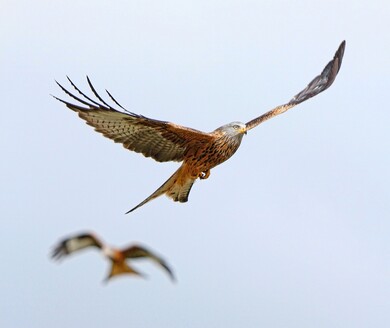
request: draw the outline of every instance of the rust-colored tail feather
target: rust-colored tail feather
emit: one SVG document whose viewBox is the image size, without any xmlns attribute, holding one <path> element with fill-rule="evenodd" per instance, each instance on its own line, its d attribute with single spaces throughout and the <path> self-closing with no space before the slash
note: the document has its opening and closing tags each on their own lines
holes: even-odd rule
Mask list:
<svg viewBox="0 0 390 328">
<path fill-rule="evenodd" d="M 120 261 L 118 262 L 111 260 L 112 262 L 110 271 L 108 275 L 104 280 L 103 282 L 107 283 L 111 278 L 118 275 L 127 274 L 133 274 L 141 277 L 146 278 L 146 276 L 138 271 L 129 266 L 125 261 Z"/>
<path fill-rule="evenodd" d="M 164 194 L 171 198 L 175 201 L 183 202 L 187 202 L 189 194 L 193 184 L 197 180 L 189 177 L 184 178 L 184 183 L 182 182 L 183 180 L 181 176 L 183 172 L 183 164 L 167 181 L 152 194 L 143 201 L 136 206 L 130 210 L 125 213 L 127 214 L 131 212 L 144 205 L 150 201 Z"/>
</svg>

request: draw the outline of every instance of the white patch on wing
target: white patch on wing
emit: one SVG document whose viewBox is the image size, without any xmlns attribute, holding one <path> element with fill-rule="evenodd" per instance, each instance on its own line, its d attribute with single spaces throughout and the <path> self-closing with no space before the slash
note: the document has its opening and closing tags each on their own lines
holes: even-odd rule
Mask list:
<svg viewBox="0 0 390 328">
<path fill-rule="evenodd" d="M 103 255 L 109 258 L 113 258 L 115 254 L 115 250 L 107 246 L 103 246 L 102 249 L 102 251 Z"/>
<path fill-rule="evenodd" d="M 93 244 L 91 239 L 89 238 L 74 238 L 67 241 L 66 246 L 67 248 L 69 253 L 91 246 Z"/>
</svg>

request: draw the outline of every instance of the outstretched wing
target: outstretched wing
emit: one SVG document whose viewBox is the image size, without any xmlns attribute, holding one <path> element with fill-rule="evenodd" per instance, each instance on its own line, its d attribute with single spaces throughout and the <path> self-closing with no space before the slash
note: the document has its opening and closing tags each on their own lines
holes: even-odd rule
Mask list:
<svg viewBox="0 0 390 328">
<path fill-rule="evenodd" d="M 95 247 L 102 248 L 102 243 L 97 237 L 90 233 L 85 233 L 75 236 L 70 237 L 64 239 L 55 246 L 52 253 L 52 258 L 59 260 L 60 259 L 72 253 L 88 247 Z"/>
<path fill-rule="evenodd" d="M 336 52 L 333 59 L 328 63 L 324 69 L 321 74 L 316 77 L 309 83 L 307 87 L 292 98 L 287 104 L 281 105 L 254 119 L 246 123 L 246 129 L 249 130 L 255 127 L 265 121 L 273 117 L 283 113 L 289 109 L 305 101 L 310 98 L 315 96 L 322 92 L 331 86 L 335 79 L 340 69 L 344 53 L 346 43 L 347 42 L 343 41 Z"/>
<path fill-rule="evenodd" d="M 131 259 L 136 258 L 148 258 L 152 260 L 164 268 L 169 275 L 172 281 L 176 280 L 172 270 L 170 268 L 162 258 L 149 250 L 145 248 L 140 246 L 135 245 L 130 247 L 129 247 L 121 251 L 123 255 L 127 258 Z"/>
<path fill-rule="evenodd" d="M 106 89 L 106 92 L 110 97 L 124 112 L 118 111 L 105 102 L 96 91 L 88 77 L 87 80 L 90 88 L 98 101 L 96 101 L 84 94 L 68 77 L 69 81 L 74 88 L 83 98 L 79 98 L 70 92 L 57 82 L 60 88 L 68 95 L 80 103 L 79 105 L 73 104 L 56 97 L 55 98 L 64 103 L 69 108 L 78 113 L 79 117 L 83 119 L 90 125 L 94 127 L 96 131 L 101 133 L 106 137 L 111 139 L 118 143 L 122 143 L 125 148 L 142 154 L 147 157 L 151 157 L 157 161 L 161 162 L 172 161 L 182 161 L 188 149 L 195 144 L 209 142 L 213 137 L 206 133 L 167 122 L 152 119 L 129 112 L 122 107 L 112 96 Z"/>
</svg>

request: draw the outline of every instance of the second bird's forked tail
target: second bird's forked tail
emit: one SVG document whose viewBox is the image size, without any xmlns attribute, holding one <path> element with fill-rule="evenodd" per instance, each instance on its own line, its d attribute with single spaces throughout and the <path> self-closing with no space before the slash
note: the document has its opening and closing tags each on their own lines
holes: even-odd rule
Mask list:
<svg viewBox="0 0 390 328">
<path fill-rule="evenodd" d="M 108 283 L 111 278 L 118 275 L 129 274 L 136 275 L 140 277 L 144 278 L 148 277 L 146 275 L 140 272 L 139 272 L 128 265 L 124 260 L 122 261 L 115 261 L 111 260 L 112 262 L 110 271 L 108 275 L 103 281 L 103 283 Z"/>
<path fill-rule="evenodd" d="M 189 194 L 193 184 L 196 179 L 186 175 L 183 164 L 167 181 L 152 194 L 136 206 L 125 213 L 126 214 L 132 212 L 138 208 L 144 205 L 150 201 L 164 194 L 169 197 L 175 201 L 183 202 L 187 202 Z"/>
</svg>

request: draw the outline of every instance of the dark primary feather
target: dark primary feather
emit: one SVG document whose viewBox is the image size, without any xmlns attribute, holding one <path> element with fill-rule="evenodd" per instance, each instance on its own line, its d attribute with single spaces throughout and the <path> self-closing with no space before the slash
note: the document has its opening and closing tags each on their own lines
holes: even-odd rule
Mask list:
<svg viewBox="0 0 390 328">
<path fill-rule="evenodd" d="M 64 241 L 62 241 L 62 242 L 56 245 L 52 252 L 51 257 L 56 260 L 59 260 L 65 256 L 68 255 L 69 251 L 68 253 L 66 246 L 66 242 Z"/>
<path fill-rule="evenodd" d="M 88 85 L 95 96 L 100 102 L 94 100 L 85 94 L 68 78 L 69 82 L 73 87 L 84 99 L 76 96 L 57 82 L 60 88 L 69 96 L 84 106 L 73 104 L 57 97 L 54 97 L 62 102 L 69 108 L 77 112 L 81 118 L 85 120 L 88 124 L 94 127 L 96 131 L 113 140 L 118 143 L 122 143 L 125 148 L 142 154 L 147 157 L 151 157 L 157 161 L 161 162 L 170 161 L 182 161 L 189 147 L 195 143 L 206 143 L 212 138 L 209 134 L 193 129 L 185 127 L 168 122 L 151 119 L 144 116 L 135 114 L 129 111 L 121 112 L 109 105 L 97 92 L 93 86 L 89 78 L 87 77 Z M 119 106 L 124 109 L 112 96 L 109 92 L 107 92 L 111 99 Z"/>
<path fill-rule="evenodd" d="M 52 254 L 52 258 L 59 260 L 65 256 L 85 248 L 90 247 L 96 247 L 101 248 L 102 244 L 100 240 L 92 234 L 88 233 L 84 233 L 79 235 L 66 238 L 61 241 L 57 244 L 53 250 Z"/>
<path fill-rule="evenodd" d="M 137 258 L 148 258 L 154 261 L 160 265 L 166 270 L 170 277 L 172 281 L 175 281 L 176 279 L 171 269 L 162 258 L 151 251 L 143 247 L 134 245 L 129 247 L 122 250 L 121 251 L 125 257 L 130 259 Z"/>
<path fill-rule="evenodd" d="M 310 82 L 306 88 L 292 98 L 289 103 L 298 104 L 320 93 L 330 87 L 334 81 L 340 69 L 345 49 L 346 42 L 343 41 L 336 52 L 333 59 L 329 62 L 321 73 Z"/>
<path fill-rule="evenodd" d="M 326 66 L 323 70 L 321 74 L 317 76 L 309 83 L 307 87 L 292 98 L 287 104 L 281 105 L 250 121 L 246 125 L 248 130 L 253 128 L 265 121 L 277 115 L 281 114 L 295 106 L 315 96 L 324 91 L 331 86 L 335 79 L 340 69 L 345 49 L 346 42 L 344 40 L 340 45 L 333 58 Z"/>
</svg>

